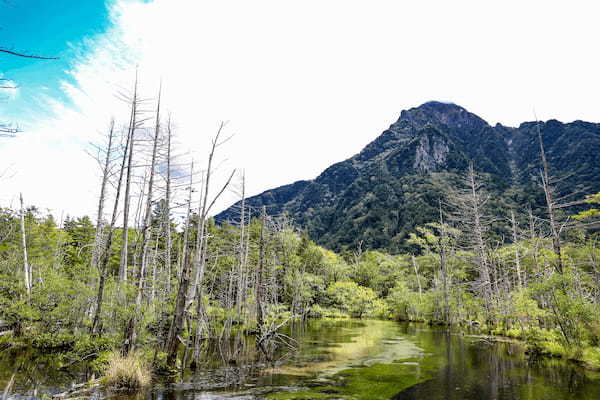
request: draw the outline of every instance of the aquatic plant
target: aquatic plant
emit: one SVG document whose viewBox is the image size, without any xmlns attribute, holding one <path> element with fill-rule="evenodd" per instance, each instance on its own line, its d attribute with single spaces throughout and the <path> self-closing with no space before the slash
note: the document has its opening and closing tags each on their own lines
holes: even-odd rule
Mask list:
<svg viewBox="0 0 600 400">
<path fill-rule="evenodd" d="M 151 382 L 151 372 L 149 367 L 139 353 L 133 352 L 126 356 L 122 356 L 119 352 L 114 352 L 109 356 L 108 365 L 104 375 L 103 382 L 110 390 L 125 391 L 132 391 L 142 389 L 148 387 Z"/>
</svg>

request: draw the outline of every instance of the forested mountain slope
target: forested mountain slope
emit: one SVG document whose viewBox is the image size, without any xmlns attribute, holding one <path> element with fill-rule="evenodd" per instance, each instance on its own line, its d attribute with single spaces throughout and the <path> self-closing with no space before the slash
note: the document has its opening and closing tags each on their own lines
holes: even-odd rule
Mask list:
<svg viewBox="0 0 600 400">
<path fill-rule="evenodd" d="M 541 169 L 537 122 L 526 122 L 516 128 L 500 125 L 492 126 L 478 116 L 455 104 L 428 102 L 418 107 L 402 111 L 399 119 L 355 156 L 331 166 L 314 180 L 301 181 L 270 190 L 245 200 L 256 214 L 264 204 L 269 215 L 287 213 L 298 226 L 305 228 L 318 243 L 336 250 L 355 247 L 361 242 L 365 248 L 385 248 L 394 252 L 400 251 L 407 236 L 417 226 L 435 220 L 440 200 L 443 206 L 449 191 L 460 185 L 461 178 L 470 163 L 485 177 L 486 187 L 492 195 L 491 210 L 500 217 L 511 207 L 522 210 L 530 208 L 540 213 L 544 206 L 544 195 L 538 183 Z M 585 188 L 586 193 L 600 192 L 600 124 L 577 121 L 569 123 L 551 120 L 538 123 L 552 173 L 555 177 L 564 179 L 562 184 L 570 192 Z M 217 222 L 238 221 L 239 203 L 216 215 Z"/>
</svg>

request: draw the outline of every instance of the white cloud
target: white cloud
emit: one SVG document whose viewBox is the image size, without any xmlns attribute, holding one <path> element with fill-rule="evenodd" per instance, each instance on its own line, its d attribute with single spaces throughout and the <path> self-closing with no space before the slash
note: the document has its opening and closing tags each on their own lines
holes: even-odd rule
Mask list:
<svg viewBox="0 0 600 400">
<path fill-rule="evenodd" d="M 13 80 L 4 77 L 4 74 L 0 72 L 0 102 L 4 101 L 8 101 L 16 99 L 19 94 L 19 89 L 17 84 Z"/>
<path fill-rule="evenodd" d="M 126 121 L 127 106 L 115 99 L 115 92 L 131 87 L 134 65 L 138 63 L 144 96 L 153 97 L 162 76 L 164 89 L 164 103 L 177 121 L 180 142 L 202 156 L 220 120 L 230 120 L 229 132 L 237 134 L 222 154 L 229 160 L 222 168 L 224 173 L 234 166 L 245 168 L 249 194 L 297 180 L 315 177 L 322 169 L 355 153 L 395 121 L 401 110 L 431 99 L 456 102 L 489 121 L 513 125 L 533 118 L 533 107 L 541 118 L 598 120 L 598 103 L 600 58 L 595 49 L 600 28 L 595 19 L 600 7 L 593 2 L 518 1 L 490 2 L 456 1 L 352 1 L 344 0 L 288 2 L 277 0 L 201 2 L 190 0 L 156 0 L 152 2 L 120 1 L 111 6 L 112 29 L 87 41 L 71 74 L 76 85 L 62 84 L 74 107 L 40 95 L 55 116 L 36 121 L 28 132 L 0 147 L 0 162 L 14 164 L 18 174 L 8 182 L 4 181 L 0 201 L 7 201 L 22 189 L 32 203 L 77 214 L 94 212 L 98 182 L 95 163 L 82 151 L 85 143 L 106 127 L 111 114 Z M 220 209 L 235 200 L 233 193 L 219 205 Z"/>
</svg>

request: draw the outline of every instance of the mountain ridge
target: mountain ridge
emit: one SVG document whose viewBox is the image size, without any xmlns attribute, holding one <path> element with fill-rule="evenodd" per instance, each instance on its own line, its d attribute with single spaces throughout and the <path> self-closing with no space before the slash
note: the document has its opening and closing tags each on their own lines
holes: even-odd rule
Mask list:
<svg viewBox="0 0 600 400">
<path fill-rule="evenodd" d="M 248 198 L 246 202 L 255 216 L 263 205 L 271 216 L 286 213 L 318 243 L 337 250 L 343 250 L 364 242 L 371 248 L 386 248 L 393 251 L 402 250 L 404 240 L 414 227 L 431 221 L 437 202 L 446 195 L 448 188 L 439 182 L 441 176 L 447 182 L 456 182 L 471 161 L 477 171 L 487 176 L 489 191 L 499 199 L 496 207 L 522 204 L 542 212 L 543 196 L 535 183 L 539 168 L 538 124 L 553 172 L 559 175 L 575 173 L 578 179 L 571 183 L 578 188 L 585 182 L 595 191 L 600 191 L 600 161 L 596 160 L 600 144 L 600 124 L 577 120 L 569 123 L 563 123 L 554 119 L 543 122 L 523 122 L 517 127 L 510 127 L 499 124 L 492 126 L 481 118 L 456 104 L 431 101 L 401 112 L 397 121 L 355 155 L 330 166 L 314 179 L 297 181 Z M 239 220 L 236 212 L 239 202 L 214 217 L 217 223 Z"/>
</svg>

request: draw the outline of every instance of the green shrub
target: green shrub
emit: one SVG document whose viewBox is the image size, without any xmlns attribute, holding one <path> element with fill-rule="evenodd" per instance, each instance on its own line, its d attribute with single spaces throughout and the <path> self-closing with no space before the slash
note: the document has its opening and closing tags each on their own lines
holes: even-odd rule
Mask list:
<svg viewBox="0 0 600 400">
<path fill-rule="evenodd" d="M 310 307 L 309 317 L 314 318 L 349 318 L 350 316 L 346 313 L 345 313 L 338 309 L 333 307 L 326 307 L 316 304 Z"/>
<path fill-rule="evenodd" d="M 360 286 L 357 283 L 350 281 L 344 282 L 336 282 L 328 287 L 326 293 L 331 305 L 338 308 L 343 311 L 348 313 L 354 317 L 362 318 L 363 317 L 374 316 L 377 297 L 376 293 L 371 289 L 366 287 Z M 378 307 L 381 309 L 382 307 L 379 303 Z"/>
</svg>

